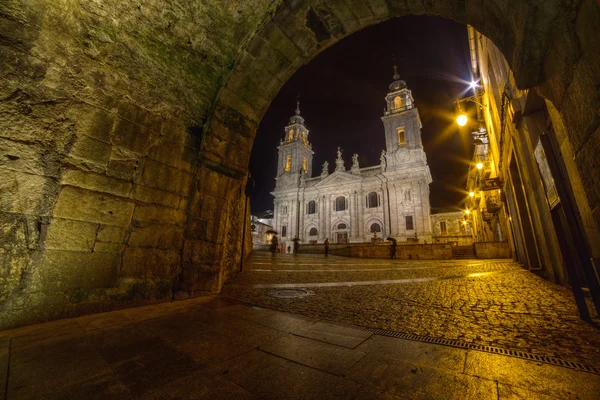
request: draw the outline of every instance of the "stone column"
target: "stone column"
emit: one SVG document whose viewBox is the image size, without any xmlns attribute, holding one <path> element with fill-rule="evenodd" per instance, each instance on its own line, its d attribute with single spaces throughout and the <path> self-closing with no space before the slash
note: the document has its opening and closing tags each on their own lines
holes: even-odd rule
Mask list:
<svg viewBox="0 0 600 400">
<path fill-rule="evenodd" d="M 319 243 L 323 241 L 325 237 L 324 224 L 324 209 L 323 198 L 321 194 L 318 194 L 318 202 L 317 200 L 318 206 L 317 212 L 318 214 L 318 237 Z"/>
<path fill-rule="evenodd" d="M 365 203 L 364 205 L 364 192 L 361 190 L 358 194 L 357 208 L 358 236 L 361 240 L 362 242 L 364 239 L 364 219 L 363 215 Z"/>
<path fill-rule="evenodd" d="M 383 220 L 382 234 L 385 238 L 388 234 L 389 230 L 389 219 L 388 212 L 389 198 L 387 189 L 387 185 L 386 183 L 382 183 L 382 200 L 383 212 L 383 216 L 384 222 Z"/>
<path fill-rule="evenodd" d="M 355 201 L 354 200 L 354 195 L 352 191 L 348 193 L 348 210 L 350 218 L 349 219 L 350 227 L 349 238 L 348 238 L 350 241 L 350 238 L 354 238 L 354 233 L 355 229 L 354 222 L 354 209 L 353 211 Z"/>
<path fill-rule="evenodd" d="M 326 237 L 331 239 L 331 203 L 332 201 L 329 195 L 325 196 L 325 206 L 326 210 L 325 219 L 324 223 L 326 231 Z"/>
<path fill-rule="evenodd" d="M 305 239 L 304 225 L 304 221 L 306 210 L 306 205 L 304 199 L 304 193 L 303 190 L 299 197 L 299 213 L 300 219 L 299 217 L 298 238 L 302 241 L 306 240 Z"/>
<path fill-rule="evenodd" d="M 389 235 L 394 236 L 397 234 L 398 230 L 397 218 L 398 210 L 398 204 L 397 189 L 394 183 L 389 190 L 389 197 L 390 206 L 388 210 L 391 214 L 389 220 L 390 225 L 389 230 Z"/>
</svg>

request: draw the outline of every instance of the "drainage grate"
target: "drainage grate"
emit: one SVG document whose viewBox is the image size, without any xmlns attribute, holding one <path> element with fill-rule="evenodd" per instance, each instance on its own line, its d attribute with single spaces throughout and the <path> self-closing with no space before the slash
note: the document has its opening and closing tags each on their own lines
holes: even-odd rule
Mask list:
<svg viewBox="0 0 600 400">
<path fill-rule="evenodd" d="M 385 330 L 377 328 L 364 327 L 342 322 L 327 320 L 298 314 L 290 313 L 287 310 L 274 310 L 292 315 L 296 318 L 303 319 L 307 321 L 319 321 L 333 325 L 341 326 L 363 331 L 370 332 L 377 335 L 417 341 L 454 347 L 463 349 L 480 351 L 514 357 L 571 369 L 600 375 L 600 369 L 575 362 L 553 357 L 534 354 L 528 352 L 484 345 L 473 344 L 450 339 L 436 338 L 394 331 Z M 270 291 L 268 294 L 274 297 L 272 293 L 277 292 L 301 291 L 307 293 L 302 296 L 314 294 L 308 290 L 296 289 L 279 289 Z M 236 302 L 254 306 L 261 307 L 247 302 L 231 299 Z"/>
<path fill-rule="evenodd" d="M 268 292 L 267 295 L 272 297 L 284 299 L 299 298 L 307 296 L 312 294 L 312 292 L 304 289 L 275 289 Z"/>
<path fill-rule="evenodd" d="M 600 375 L 600 369 L 592 367 L 576 362 L 559 359 L 554 357 L 539 355 L 523 351 L 507 349 L 498 347 L 468 343 L 455 340 L 429 337 L 393 331 L 389 331 L 376 328 L 362 327 L 349 324 L 332 321 L 323 321 L 330 324 L 348 327 L 377 334 L 377 335 L 404 339 L 448 346 L 471 350 L 474 350 L 514 357 L 568 368 Z"/>
</svg>

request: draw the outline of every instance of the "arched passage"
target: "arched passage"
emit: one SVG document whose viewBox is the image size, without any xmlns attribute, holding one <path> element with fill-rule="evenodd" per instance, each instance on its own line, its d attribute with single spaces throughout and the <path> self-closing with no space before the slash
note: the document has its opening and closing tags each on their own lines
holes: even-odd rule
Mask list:
<svg viewBox="0 0 600 400">
<path fill-rule="evenodd" d="M 1 111 L 2 241 L 1 310 L 5 316 L 2 328 L 64 315 L 170 298 L 175 291 L 185 295 L 218 291 L 227 271 L 235 267 L 241 251 L 245 177 L 255 129 L 275 93 L 297 68 L 346 35 L 374 23 L 409 14 L 432 14 L 469 24 L 493 40 L 510 63 L 519 87 L 539 86 L 539 93 L 553 102 L 564 121 L 596 225 L 600 220 L 600 194 L 595 189 L 600 178 L 597 157 L 599 144 L 598 95 L 600 47 L 595 31 L 600 22 L 597 6 L 593 1 L 523 2 L 517 5 L 502 0 L 464 3 L 452 1 L 421 2 L 358 0 L 349 8 L 345 2 L 242 2 L 233 8 L 224 3 L 176 2 L 168 5 L 128 4 L 112 1 L 76 4 L 39 0 L 2 7 L 0 75 L 5 81 L 0 98 Z"/>
</svg>

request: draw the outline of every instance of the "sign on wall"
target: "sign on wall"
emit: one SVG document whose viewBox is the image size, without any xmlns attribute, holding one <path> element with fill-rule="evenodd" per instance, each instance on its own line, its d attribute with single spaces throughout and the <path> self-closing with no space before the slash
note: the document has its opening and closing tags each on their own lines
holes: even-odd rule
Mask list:
<svg viewBox="0 0 600 400">
<path fill-rule="evenodd" d="M 550 210 L 554 209 L 560 202 L 560 199 L 557 193 L 556 187 L 554 181 L 544 150 L 542 146 L 541 140 L 538 139 L 534 154 L 538 167 L 542 180 L 546 195 L 546 197 Z"/>
</svg>

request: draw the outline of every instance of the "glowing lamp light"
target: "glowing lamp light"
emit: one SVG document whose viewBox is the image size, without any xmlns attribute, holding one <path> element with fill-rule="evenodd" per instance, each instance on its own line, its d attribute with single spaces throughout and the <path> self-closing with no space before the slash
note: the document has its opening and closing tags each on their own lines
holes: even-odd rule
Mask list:
<svg viewBox="0 0 600 400">
<path fill-rule="evenodd" d="M 463 221 L 463 224 L 466 225 L 467 223 L 467 221 Z"/>
<path fill-rule="evenodd" d="M 475 194 L 472 190 L 469 194 L 470 197 L 474 197 Z"/>
<path fill-rule="evenodd" d="M 473 89 L 477 87 L 478 87 L 478 83 L 475 81 L 471 81 L 469 85 L 471 89 Z"/>
<path fill-rule="evenodd" d="M 468 209 L 466 209 L 465 212 L 466 215 L 469 215 L 470 214 L 470 210 Z"/>
<path fill-rule="evenodd" d="M 465 126 L 468 120 L 468 118 L 466 114 L 463 113 L 459 115 L 458 116 L 456 119 L 457 124 L 460 126 Z"/>
<path fill-rule="evenodd" d="M 477 169 L 481 169 L 483 168 L 483 164 L 481 163 L 477 163 L 476 166 Z"/>
</svg>

